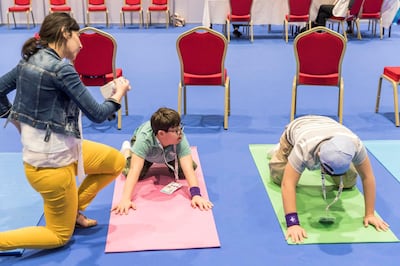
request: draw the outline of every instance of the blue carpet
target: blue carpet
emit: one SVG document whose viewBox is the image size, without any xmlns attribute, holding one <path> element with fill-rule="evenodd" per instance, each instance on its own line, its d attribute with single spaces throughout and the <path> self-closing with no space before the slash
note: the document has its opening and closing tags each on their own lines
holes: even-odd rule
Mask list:
<svg viewBox="0 0 400 266">
<path fill-rule="evenodd" d="M 22 162 L 22 153 L 0 153 L 0 168 L 2 171 L 1 177 L 2 181 L 2 185 L 0 187 L 0 231 L 3 231 L 15 229 L 22 227 L 37 225 L 43 213 L 42 200 L 40 196 L 30 185 L 26 179 Z M 15 250 L 0 252 L 0 255 L 22 255 L 24 249 L 17 249 Z"/>
<path fill-rule="evenodd" d="M 400 183 L 400 166 L 398 158 L 400 149 L 400 140 L 370 140 L 366 141 L 363 141 L 369 151 L 373 154 L 376 159 L 389 171 L 395 179 L 396 178 Z"/>
<path fill-rule="evenodd" d="M 219 90 L 188 88 L 188 113 L 183 119 L 188 140 L 192 146 L 197 146 L 202 156 L 202 165 L 209 195 L 215 206 L 213 210 L 221 242 L 221 249 L 207 249 L 135 252 L 104 254 L 114 185 L 110 185 L 103 189 L 84 213 L 98 220 L 99 226 L 86 230 L 77 230 L 68 245 L 54 250 L 25 250 L 22 257 L 5 256 L 0 258 L 0 266 L 30 266 L 34 265 L 59 266 L 91 265 L 102 266 L 130 264 L 144 266 L 162 265 L 169 266 L 240 265 L 263 266 L 269 263 L 280 266 L 290 264 L 311 266 L 328 265 L 397 265 L 400 258 L 398 243 L 299 245 L 287 245 L 271 205 L 265 202 L 268 197 L 248 148 L 249 143 L 277 143 L 285 126 L 289 121 L 292 82 L 295 71 L 295 64 L 292 39 L 286 44 L 282 36 L 282 25 L 274 25 L 270 33 L 264 25 L 255 27 L 255 40 L 252 44 L 245 38 L 233 38 L 230 42 L 226 59 L 226 64 L 231 80 L 231 113 L 228 130 L 223 130 L 223 93 Z M 176 52 L 176 38 L 182 32 L 196 25 L 187 25 L 181 28 L 120 28 L 116 24 L 105 30 L 115 36 L 118 43 L 117 66 L 123 68 L 124 74 L 131 82 L 132 89 L 129 93 L 129 117 L 123 116 L 122 130 L 118 130 L 114 121 L 98 125 L 84 124 L 83 134 L 85 138 L 98 141 L 119 148 L 122 142 L 129 139 L 137 125 L 148 119 L 155 110 L 163 106 L 176 108 L 179 77 L 179 62 Z M 365 140 L 399 139 L 399 129 L 383 114 L 393 111 L 393 96 L 391 87 L 387 82 L 383 84 L 380 113 L 376 114 L 374 110 L 378 80 L 385 65 L 399 65 L 400 26 L 393 26 L 391 38 L 380 38 L 364 35 L 361 41 L 350 35 L 342 69 L 345 85 L 343 123 Z M 400 215 L 398 211 L 398 195 L 400 184 L 372 155 L 370 157 L 377 180 L 377 191 L 376 208 L 389 224 L 396 235 L 400 235 Z M 334 116 L 337 110 L 337 90 L 304 87 L 299 90 L 298 115 L 310 113 Z M 4 49 L 0 50 L 3 61 L 0 67 L 0 72 L 5 73 L 19 61 L 22 43 L 36 32 L 38 28 L 10 30 L 4 25 L 0 30 Z M 1 152 L 21 152 L 21 146 L 18 134 L 9 126 L 0 130 L 0 142 Z"/>
</svg>

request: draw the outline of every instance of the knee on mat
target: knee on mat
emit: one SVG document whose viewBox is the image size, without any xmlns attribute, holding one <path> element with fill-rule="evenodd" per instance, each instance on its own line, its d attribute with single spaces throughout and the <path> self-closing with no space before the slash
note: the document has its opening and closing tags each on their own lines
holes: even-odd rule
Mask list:
<svg viewBox="0 0 400 266">
<path fill-rule="evenodd" d="M 55 248 L 56 248 L 64 246 L 67 244 L 68 244 L 72 237 L 72 236 L 73 231 L 71 234 L 59 234 L 57 235 L 58 241 L 58 243 L 57 244 L 52 247 Z"/>
<path fill-rule="evenodd" d="M 274 175 L 270 175 L 270 178 L 273 182 L 274 183 L 279 186 L 281 186 L 282 181 L 282 177 Z"/>
</svg>

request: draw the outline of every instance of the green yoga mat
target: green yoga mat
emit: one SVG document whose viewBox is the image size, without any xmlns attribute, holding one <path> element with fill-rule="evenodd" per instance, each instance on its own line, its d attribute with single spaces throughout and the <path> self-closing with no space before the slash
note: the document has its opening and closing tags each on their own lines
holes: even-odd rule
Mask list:
<svg viewBox="0 0 400 266">
<path fill-rule="evenodd" d="M 330 212 L 336 219 L 334 224 L 329 225 L 325 225 L 318 222 L 319 218 L 325 215 L 325 209 L 327 204 L 323 199 L 321 189 L 321 179 L 319 171 L 306 171 L 303 174 L 298 185 L 297 192 L 297 209 L 301 225 L 306 230 L 308 237 L 303 243 L 306 244 L 341 243 L 391 242 L 399 242 L 398 238 L 394 235 L 392 231 L 380 232 L 376 231 L 373 226 L 363 227 L 364 203 L 364 199 L 362 193 L 356 188 L 349 190 L 345 190 L 338 201 L 330 208 Z M 262 179 L 265 187 L 284 235 L 286 234 L 286 225 L 282 203 L 281 192 L 279 186 L 270 181 L 267 154 L 274 146 L 269 144 L 250 144 L 249 148 Z M 332 182 L 327 181 L 327 203 L 332 202 L 335 197 L 337 192 Z M 295 244 L 288 239 L 288 244 Z"/>
<path fill-rule="evenodd" d="M 398 161 L 398 157 L 400 153 L 400 140 L 371 140 L 369 141 L 363 141 L 364 144 L 371 153 L 392 175 L 395 178 L 400 182 L 400 165 Z"/>
</svg>

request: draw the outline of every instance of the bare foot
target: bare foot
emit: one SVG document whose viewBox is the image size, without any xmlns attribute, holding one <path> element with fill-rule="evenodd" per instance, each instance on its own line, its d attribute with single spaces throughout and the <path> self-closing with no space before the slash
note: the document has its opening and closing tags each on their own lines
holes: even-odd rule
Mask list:
<svg viewBox="0 0 400 266">
<path fill-rule="evenodd" d="M 78 228 L 87 228 L 92 227 L 97 225 L 97 221 L 96 220 L 87 218 L 86 216 L 81 213 L 78 213 L 77 216 L 76 220 L 76 224 L 75 227 Z"/>
</svg>

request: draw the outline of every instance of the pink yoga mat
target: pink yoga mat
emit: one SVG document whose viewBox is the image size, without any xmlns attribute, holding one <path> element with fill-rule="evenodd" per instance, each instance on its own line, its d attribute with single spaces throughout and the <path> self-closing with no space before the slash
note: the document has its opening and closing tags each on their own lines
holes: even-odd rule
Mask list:
<svg viewBox="0 0 400 266">
<path fill-rule="evenodd" d="M 163 166 L 158 166 L 150 168 L 149 177 L 144 180 L 139 182 L 135 188 L 133 198 L 137 206 L 137 210 L 131 210 L 128 215 L 117 215 L 111 212 L 105 252 L 122 252 L 152 250 L 163 250 L 220 247 L 220 243 L 214 220 L 212 211 L 201 211 L 198 209 L 193 209 L 190 204 L 190 197 L 186 180 L 179 181 L 183 186 L 172 194 L 168 195 L 160 192 L 161 188 L 174 180 L 173 176 L 169 173 L 167 168 Z M 198 165 L 196 172 L 202 196 L 208 199 L 208 196 L 196 147 L 192 147 L 192 153 L 193 159 Z M 120 176 L 116 179 L 113 200 L 113 206 L 118 202 L 122 194 L 125 177 Z"/>
</svg>

